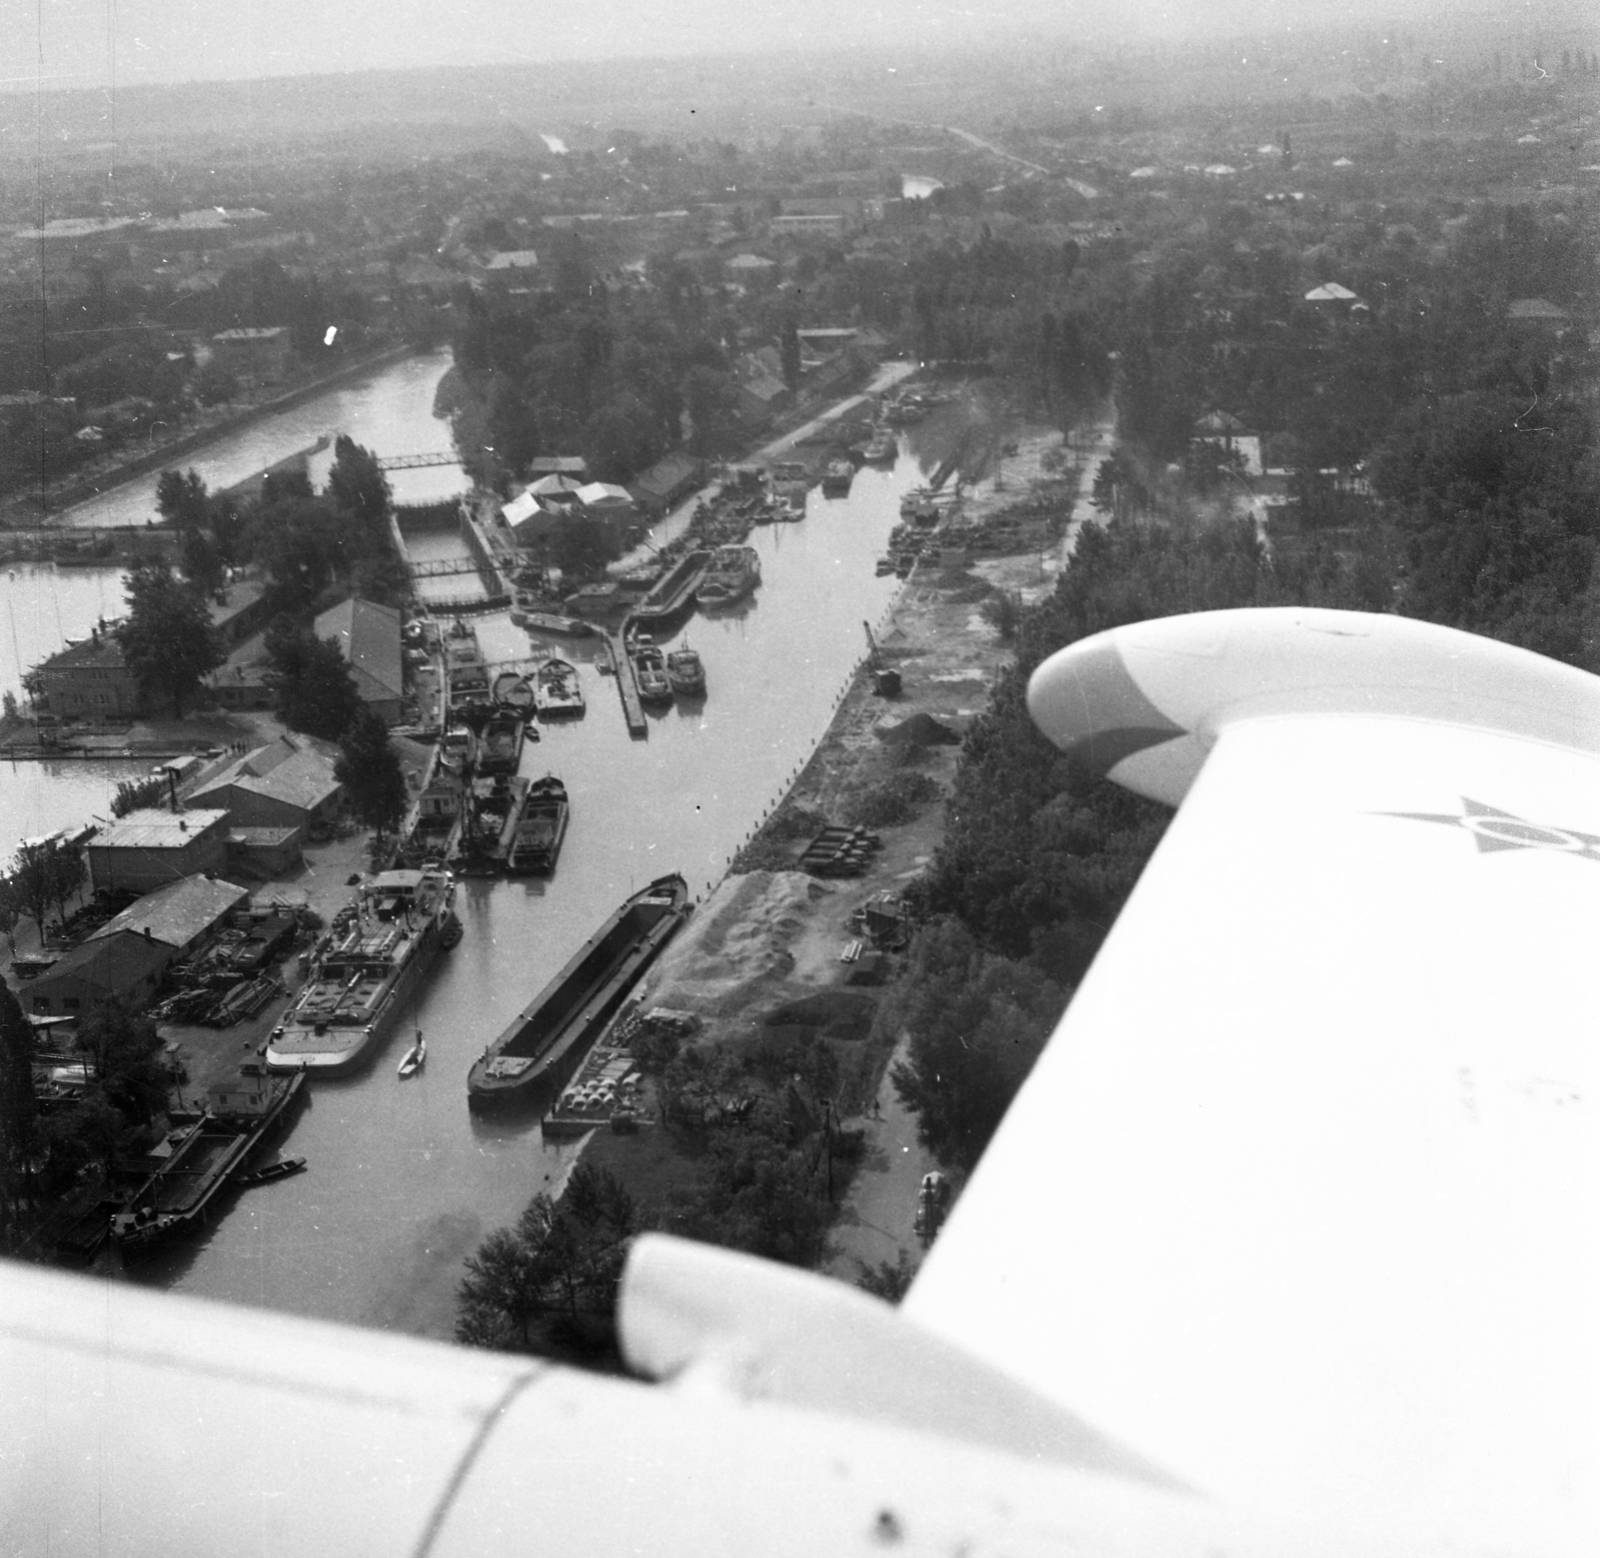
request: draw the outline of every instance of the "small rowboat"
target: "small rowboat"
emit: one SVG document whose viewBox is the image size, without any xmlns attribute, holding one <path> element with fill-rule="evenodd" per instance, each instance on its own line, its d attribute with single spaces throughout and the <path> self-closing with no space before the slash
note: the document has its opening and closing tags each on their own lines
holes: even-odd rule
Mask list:
<svg viewBox="0 0 1600 1558">
<path fill-rule="evenodd" d="M 304 1170 L 308 1164 L 305 1156 L 297 1156 L 274 1161 L 255 1171 L 237 1176 L 236 1184 L 247 1187 L 269 1183 L 278 1179 L 288 1177 Z"/>
<path fill-rule="evenodd" d="M 415 1075 L 424 1065 L 426 1058 L 426 1044 L 420 1030 L 413 1045 L 399 1063 L 398 1075 L 403 1078 Z"/>
</svg>

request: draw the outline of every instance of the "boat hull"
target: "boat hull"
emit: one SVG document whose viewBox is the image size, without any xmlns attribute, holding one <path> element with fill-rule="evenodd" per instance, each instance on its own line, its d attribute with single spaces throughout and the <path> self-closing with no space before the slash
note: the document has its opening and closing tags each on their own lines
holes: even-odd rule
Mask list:
<svg viewBox="0 0 1600 1558">
<path fill-rule="evenodd" d="M 689 912 L 687 886 L 682 876 L 663 877 L 622 904 L 473 1065 L 468 1080 L 468 1105 L 475 1113 L 522 1109 L 543 1101 L 583 1056 Z"/>
<path fill-rule="evenodd" d="M 307 1001 L 314 982 L 324 987 L 333 982 L 317 974 L 269 1037 L 263 1056 L 268 1069 L 277 1072 L 302 1072 L 310 1077 L 331 1078 L 354 1073 L 379 1049 L 431 968 L 449 933 L 460 924 L 451 906 L 454 888 L 439 873 L 417 873 L 431 877 L 433 896 L 427 910 L 427 919 L 409 948 L 402 950 L 400 961 L 383 971 L 372 1004 L 361 1021 L 337 1021 L 312 1008 Z M 345 953 L 329 950 L 324 955 L 342 970 Z M 355 954 L 349 961 L 372 962 Z"/>
<path fill-rule="evenodd" d="M 274 1081 L 278 1093 L 268 1108 L 253 1118 L 206 1115 L 170 1159 L 136 1192 L 129 1209 L 111 1219 L 110 1237 L 128 1261 L 183 1236 L 201 1224 L 223 1187 L 234 1178 L 260 1144 L 283 1123 L 305 1084 L 302 1075 Z"/>
<path fill-rule="evenodd" d="M 570 815 L 570 803 L 564 786 L 552 779 L 535 782 L 530 789 L 516 833 L 512 841 L 507 861 L 508 871 L 514 875 L 548 875 L 553 872 L 562 846 Z"/>
</svg>

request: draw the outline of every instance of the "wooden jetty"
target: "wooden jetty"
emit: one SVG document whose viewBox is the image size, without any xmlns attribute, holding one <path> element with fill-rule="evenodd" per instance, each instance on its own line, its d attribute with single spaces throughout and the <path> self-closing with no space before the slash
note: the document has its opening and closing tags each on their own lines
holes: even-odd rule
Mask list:
<svg viewBox="0 0 1600 1558">
<path fill-rule="evenodd" d="M 631 659 L 626 650 L 623 633 L 606 633 L 607 642 L 615 667 L 614 680 L 618 688 L 629 733 L 635 737 L 648 736 L 648 726 L 640 699 Z"/>
</svg>

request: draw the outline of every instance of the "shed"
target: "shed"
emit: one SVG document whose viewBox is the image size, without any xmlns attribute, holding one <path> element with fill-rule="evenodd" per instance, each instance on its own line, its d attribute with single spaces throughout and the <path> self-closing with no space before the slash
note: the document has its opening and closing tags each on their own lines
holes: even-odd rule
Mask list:
<svg viewBox="0 0 1600 1558">
<path fill-rule="evenodd" d="M 178 953 L 186 953 L 199 944 L 231 911 L 248 903 L 248 891 L 225 880 L 200 876 L 171 883 L 144 896 L 112 918 L 93 934 L 92 941 L 124 933 L 139 935 L 171 947 Z"/>
<path fill-rule="evenodd" d="M 596 481 L 587 484 L 579 489 L 576 495 L 579 501 L 587 508 L 603 512 L 614 512 L 633 508 L 633 499 L 625 488 L 615 484 Z"/>
<path fill-rule="evenodd" d="M 555 474 L 576 477 L 581 482 L 587 478 L 588 470 L 585 459 L 578 456 L 537 456 L 528 462 L 527 469 L 530 476 L 535 479 L 545 475 Z"/>
<path fill-rule="evenodd" d="M 646 512 L 657 513 L 666 509 L 700 485 L 704 469 L 703 462 L 682 451 L 669 454 L 640 474 L 628 489 L 635 502 Z"/>
<path fill-rule="evenodd" d="M 90 939 L 62 956 L 49 970 L 28 984 L 26 992 L 31 1013 L 37 1016 L 81 1016 L 112 1000 L 136 1011 L 154 996 L 166 967 L 177 955 L 176 947 L 127 930 Z"/>
<path fill-rule="evenodd" d="M 151 891 L 184 878 L 219 872 L 225 868 L 227 811 L 203 806 L 179 812 L 151 808 L 135 810 L 109 826 L 90 841 L 87 850 L 91 878 L 95 891 Z"/>
<path fill-rule="evenodd" d="M 241 826 L 230 828 L 227 839 L 229 870 L 257 878 L 271 879 L 291 872 L 302 863 L 301 830 L 296 827 Z"/>
</svg>

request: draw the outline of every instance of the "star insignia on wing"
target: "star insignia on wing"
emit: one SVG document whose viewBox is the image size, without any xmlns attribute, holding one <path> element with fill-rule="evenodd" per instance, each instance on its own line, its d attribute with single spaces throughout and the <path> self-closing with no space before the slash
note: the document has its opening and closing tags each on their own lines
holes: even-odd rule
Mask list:
<svg viewBox="0 0 1600 1558">
<path fill-rule="evenodd" d="M 1378 814 L 1460 828 L 1472 834 L 1479 854 L 1528 849 L 1553 851 L 1600 861 L 1600 836 L 1571 829 L 1532 822 L 1513 813 L 1462 796 L 1462 812 L 1447 814 L 1400 812 L 1387 812 Z"/>
</svg>

